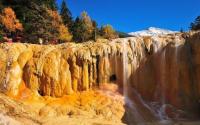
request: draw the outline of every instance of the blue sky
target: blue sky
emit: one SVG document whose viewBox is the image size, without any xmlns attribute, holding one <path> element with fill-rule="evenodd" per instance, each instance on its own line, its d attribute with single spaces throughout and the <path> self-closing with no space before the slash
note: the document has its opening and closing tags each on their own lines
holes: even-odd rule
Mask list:
<svg viewBox="0 0 200 125">
<path fill-rule="evenodd" d="M 82 11 L 87 11 L 91 18 L 97 21 L 98 25 L 111 24 L 117 31 L 130 32 L 145 29 L 152 26 L 157 27 L 174 30 L 179 30 L 182 28 L 187 31 L 190 24 L 200 13 L 200 0 L 66 0 L 67 4 L 73 15 L 73 17 L 79 16 Z M 60 4 L 62 0 L 58 0 L 58 4 Z"/>
</svg>

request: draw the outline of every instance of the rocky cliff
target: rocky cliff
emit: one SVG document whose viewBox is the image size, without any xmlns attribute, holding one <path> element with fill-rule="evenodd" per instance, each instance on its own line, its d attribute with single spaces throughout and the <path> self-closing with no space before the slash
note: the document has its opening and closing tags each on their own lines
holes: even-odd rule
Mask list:
<svg viewBox="0 0 200 125">
<path fill-rule="evenodd" d="M 133 72 L 136 70 L 142 60 L 145 60 L 148 56 L 162 48 L 171 42 L 175 44 L 183 42 L 185 40 L 180 36 L 171 35 L 163 37 L 143 37 L 137 37 L 122 39 L 118 39 L 111 41 L 102 41 L 93 43 L 89 42 L 81 44 L 77 44 L 71 43 L 59 45 L 38 45 L 22 44 L 18 43 L 14 44 L 0 44 L 0 52 L 1 56 L 0 60 L 1 66 L 1 77 L 0 81 L 1 91 L 8 94 L 15 96 L 19 94 L 20 87 L 25 83 L 25 87 L 29 89 L 36 94 L 39 94 L 43 96 L 47 96 L 60 97 L 67 94 L 72 94 L 73 92 L 80 91 L 88 90 L 91 88 L 97 87 L 103 83 L 108 83 L 113 81 L 122 84 L 123 80 L 123 54 L 126 50 L 127 52 L 128 63 L 127 61 L 129 75 L 134 74 Z"/>
<path fill-rule="evenodd" d="M 176 107 L 176 108 L 193 112 L 199 113 L 198 109 L 200 105 L 199 103 L 200 95 L 200 89 L 199 85 L 200 79 L 199 80 L 200 72 L 199 68 L 200 60 L 200 33 L 191 34 L 183 34 L 185 39 L 183 44 L 177 43 L 171 43 L 166 46 L 156 53 L 151 55 L 147 60 L 140 64 L 135 73 L 132 77 L 132 81 L 131 83 L 132 87 L 136 89 L 144 99 L 153 102 L 158 102 L 162 105 L 163 104 L 171 104 Z"/>
<path fill-rule="evenodd" d="M 39 45 L 16 43 L 10 44 L 8 43 L 0 44 L 0 87 L 1 93 L 18 100 L 21 99 L 26 99 L 34 97 L 58 97 L 62 98 L 67 95 L 73 95 L 85 91 L 98 90 L 103 88 L 110 83 L 114 83 L 120 88 L 116 91 L 123 93 L 125 97 L 135 95 L 131 92 L 135 90 L 140 94 L 145 101 L 151 102 L 155 101 L 164 104 L 171 104 L 177 108 L 190 110 L 199 107 L 198 100 L 200 96 L 199 62 L 199 50 L 200 33 L 187 33 L 183 34 L 179 33 L 164 36 L 133 37 L 121 39 L 116 39 L 111 41 L 105 40 L 100 40 L 96 42 L 88 42 L 80 44 L 69 43 L 58 45 Z M 121 117 L 123 116 L 118 114 L 118 118 Z M 80 101 L 80 97 L 76 99 Z"/>
</svg>

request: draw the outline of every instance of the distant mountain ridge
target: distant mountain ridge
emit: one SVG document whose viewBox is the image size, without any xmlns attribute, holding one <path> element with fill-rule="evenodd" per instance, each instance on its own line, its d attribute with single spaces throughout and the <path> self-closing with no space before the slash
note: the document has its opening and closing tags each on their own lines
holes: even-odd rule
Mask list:
<svg viewBox="0 0 200 125">
<path fill-rule="evenodd" d="M 164 35 L 176 33 L 179 31 L 173 31 L 165 29 L 158 28 L 154 27 L 151 27 L 145 30 L 138 31 L 129 33 L 128 34 L 132 36 L 153 36 Z"/>
</svg>

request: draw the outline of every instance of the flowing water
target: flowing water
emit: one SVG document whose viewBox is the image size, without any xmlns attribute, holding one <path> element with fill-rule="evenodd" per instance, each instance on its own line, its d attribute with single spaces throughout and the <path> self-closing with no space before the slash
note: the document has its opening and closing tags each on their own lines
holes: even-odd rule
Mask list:
<svg viewBox="0 0 200 125">
<path fill-rule="evenodd" d="M 125 102 L 125 108 L 127 109 L 126 114 L 126 121 L 128 125 L 146 125 L 150 123 L 155 123 L 156 121 L 156 125 L 170 125 L 171 123 L 165 112 L 166 105 L 165 96 L 165 66 L 166 60 L 165 58 L 166 50 L 163 51 L 161 57 L 162 55 L 162 58 L 160 66 L 161 66 L 160 69 L 162 69 L 161 74 L 162 78 L 161 76 L 159 87 L 161 91 L 159 91 L 160 93 L 160 99 L 161 105 L 157 107 L 151 107 L 150 104 L 146 103 L 142 98 L 138 92 L 136 90 L 132 89 L 129 91 L 130 86 L 129 85 L 129 81 L 130 83 L 128 76 L 128 67 L 127 46 L 127 42 L 125 41 L 124 40 L 122 44 L 123 48 L 123 72 L 123 94 Z"/>
<path fill-rule="evenodd" d="M 134 101 L 129 98 L 129 94 L 128 91 L 129 93 L 128 89 L 129 87 L 128 83 L 129 85 L 128 74 L 128 66 L 127 68 L 128 64 L 127 49 L 127 42 L 125 41 L 122 42 L 123 46 L 123 94 L 126 105 L 127 108 L 132 110 L 126 115 L 132 115 L 130 116 L 134 117 L 134 121 L 128 121 L 129 125 L 130 123 L 130 122 L 135 124 L 138 123 L 141 125 L 143 125 L 144 121 L 143 117 L 141 115 L 138 110 Z"/>
<path fill-rule="evenodd" d="M 166 85 L 165 80 L 166 82 L 165 78 L 166 79 L 165 77 L 166 69 L 165 70 L 166 66 L 165 68 L 166 64 L 166 49 L 164 49 L 162 53 L 160 54 L 162 54 L 161 57 L 160 69 L 161 71 L 160 70 L 161 76 L 159 77 L 161 77 L 160 81 L 160 85 L 158 89 L 159 91 L 160 89 L 160 96 L 161 94 L 160 98 L 161 106 L 159 111 L 158 109 L 158 115 L 160 120 L 167 120 L 169 119 L 165 111 L 166 107 L 166 97 L 165 99 L 166 95 L 165 96 L 166 92 L 166 89 L 165 91 L 166 86 L 164 85 Z"/>
<path fill-rule="evenodd" d="M 117 51 L 114 55 L 114 67 L 113 72 L 119 85 L 119 90 L 121 94 L 123 94 L 123 98 L 125 103 L 124 107 L 125 109 L 125 114 L 123 120 L 125 124 L 132 125 L 181 125 L 185 125 L 184 121 L 187 121 L 179 117 L 178 110 L 172 105 L 168 104 L 169 100 L 170 93 L 178 94 L 177 88 L 179 88 L 178 84 L 179 80 L 178 81 L 179 75 L 179 64 L 180 58 L 179 60 L 180 49 L 178 44 L 173 45 L 169 54 L 169 52 L 167 47 L 160 49 L 160 43 L 154 41 L 153 46 L 153 54 L 150 66 L 152 66 L 152 70 L 155 70 L 152 76 L 155 77 L 155 84 L 153 84 L 155 88 L 152 94 L 152 101 L 148 101 L 143 99 L 143 94 L 145 98 L 145 96 L 141 87 L 139 84 L 134 82 L 141 79 L 143 74 L 138 73 L 136 69 L 141 68 L 143 70 L 144 67 L 140 67 L 138 63 L 143 63 L 140 59 L 146 56 L 142 49 L 138 52 L 135 48 L 140 48 L 134 40 L 131 42 L 125 39 L 120 43 L 122 47 L 121 56 Z M 172 84 L 174 88 L 170 89 L 170 91 L 168 85 Z M 174 79 L 171 81 L 167 78 L 173 77 Z M 109 69 L 110 65 L 107 65 L 105 69 Z M 170 116 L 169 113 L 175 114 L 174 116 Z M 171 55 L 169 61 L 168 57 L 170 53 Z M 108 59 L 108 54 L 104 56 Z M 135 89 L 130 85 L 135 85 Z M 135 77 L 134 78 L 135 74 L 140 75 Z M 168 70 L 169 67 L 173 69 Z M 134 79 L 136 81 L 130 81 Z M 134 57 L 129 57 L 131 55 Z M 169 90 L 169 95 L 167 94 Z M 177 98 L 173 100 L 178 100 Z M 171 112 L 171 108 L 173 111 Z M 137 91 L 142 91 L 140 92 Z"/>
</svg>

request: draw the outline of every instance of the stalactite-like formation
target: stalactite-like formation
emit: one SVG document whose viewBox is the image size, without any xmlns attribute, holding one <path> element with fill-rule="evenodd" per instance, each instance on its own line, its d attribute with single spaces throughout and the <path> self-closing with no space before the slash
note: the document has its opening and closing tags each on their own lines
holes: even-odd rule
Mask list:
<svg viewBox="0 0 200 125">
<path fill-rule="evenodd" d="M 124 49 L 122 43 L 126 46 L 127 56 L 128 62 L 127 67 L 129 76 L 133 75 L 135 71 L 141 62 L 148 58 L 148 56 L 167 45 L 170 42 L 174 43 L 178 42 L 179 43 L 184 42 L 184 40 L 180 34 L 176 36 L 172 35 L 156 37 L 147 37 L 137 37 L 121 39 L 117 39 L 112 41 L 107 41 L 103 40 L 95 43 L 90 42 L 79 44 L 70 43 L 59 45 L 54 46 L 50 45 L 35 45 L 15 43 L 16 44 L 0 44 L 0 54 L 3 56 L 0 60 L 1 76 L 1 90 L 5 92 L 14 96 L 18 94 L 20 84 L 25 83 L 26 87 L 30 89 L 33 93 L 39 94 L 43 96 L 47 96 L 60 97 L 67 94 L 72 94 L 73 92 L 82 91 L 88 90 L 98 86 L 103 83 L 115 82 L 122 86 L 123 82 L 123 57 Z"/>
<path fill-rule="evenodd" d="M 182 34 L 180 33 L 162 36 L 146 37 L 133 37 L 120 39 L 116 39 L 111 41 L 105 40 L 100 40 L 96 42 L 89 42 L 78 44 L 72 43 L 68 43 L 57 45 L 39 45 L 16 43 L 10 44 L 6 43 L 0 44 L 0 92 L 12 97 L 26 96 L 25 94 L 37 95 L 37 97 L 46 96 L 43 98 L 50 97 L 59 97 L 60 100 L 66 95 L 73 96 L 74 93 L 79 95 L 76 99 L 78 100 L 79 106 L 83 103 L 78 92 L 88 91 L 93 89 L 98 91 L 102 88 L 111 83 L 118 84 L 119 92 L 123 93 L 126 98 L 125 102 L 131 106 L 133 106 L 133 115 L 141 116 L 142 121 L 148 111 L 152 115 L 159 116 L 162 120 L 171 115 L 173 118 L 183 114 L 174 109 L 181 109 L 194 112 L 199 107 L 200 91 L 200 66 L 200 32 L 195 33 L 191 32 Z"/>
</svg>

